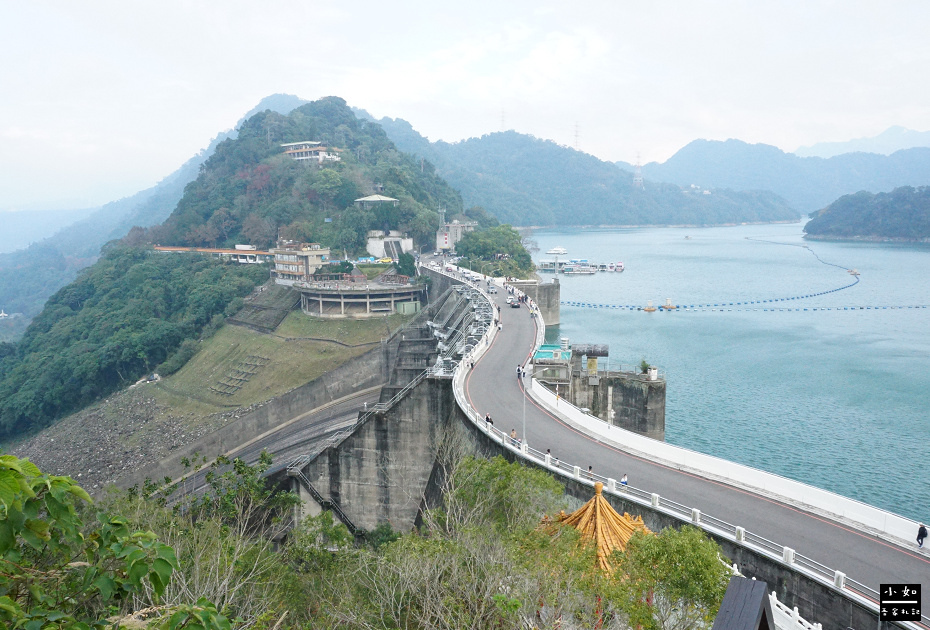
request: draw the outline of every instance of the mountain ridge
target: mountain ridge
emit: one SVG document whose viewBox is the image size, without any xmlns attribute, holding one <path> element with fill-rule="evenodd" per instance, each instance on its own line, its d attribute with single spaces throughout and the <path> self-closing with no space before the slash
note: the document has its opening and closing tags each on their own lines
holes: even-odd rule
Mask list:
<svg viewBox="0 0 930 630">
<path fill-rule="evenodd" d="M 24 248 L 0 254 L 0 306 L 8 313 L 20 313 L 24 316 L 0 324 L 0 341 L 14 339 L 23 333 L 30 320 L 41 311 L 42 306 L 51 295 L 77 277 L 78 272 L 96 261 L 102 246 L 109 241 L 124 237 L 133 226 L 146 227 L 159 224 L 169 216 L 183 196 L 185 187 L 197 177 L 201 166 L 223 140 L 235 136 L 236 130 L 249 118 L 260 111 L 289 111 L 309 101 L 288 94 L 275 94 L 263 99 L 240 119 L 233 129 L 218 133 L 205 148 L 153 186 L 126 197 L 87 211 L 87 216 Z"/>
<path fill-rule="evenodd" d="M 801 157 L 818 157 L 827 158 L 851 152 L 863 152 L 889 155 L 899 150 L 921 147 L 930 147 L 930 131 L 918 131 L 899 126 L 893 126 L 874 136 L 857 138 L 845 141 L 827 142 L 821 142 L 808 146 L 801 146 L 792 153 Z"/>
<path fill-rule="evenodd" d="M 787 153 L 771 145 L 747 143 L 736 139 L 716 141 L 694 140 L 662 164 L 653 162 L 642 166 L 643 175 L 648 178 L 665 180 L 681 185 L 717 186 L 742 190 L 769 190 L 781 196 L 804 213 L 810 213 L 823 208 L 840 197 L 863 190 L 874 192 L 888 191 L 900 186 L 930 184 L 930 148 L 915 148 L 898 151 L 889 156 L 866 153 L 850 153 L 830 158 L 802 157 Z M 633 168 L 627 162 L 616 162 L 621 169 Z"/>
<path fill-rule="evenodd" d="M 461 192 L 465 205 L 479 205 L 503 222 L 521 226 L 582 225 L 719 225 L 756 222 L 797 221 L 800 215 L 783 200 L 770 192 L 737 191 L 721 188 L 706 193 L 666 183 L 646 182 L 642 191 L 634 186 L 632 173 L 622 173 L 612 164 L 585 153 L 514 131 L 498 132 L 453 143 L 431 142 L 418 133 L 409 122 L 402 119 L 383 118 L 377 121 L 400 149 L 430 161 L 447 181 Z"/>
</svg>

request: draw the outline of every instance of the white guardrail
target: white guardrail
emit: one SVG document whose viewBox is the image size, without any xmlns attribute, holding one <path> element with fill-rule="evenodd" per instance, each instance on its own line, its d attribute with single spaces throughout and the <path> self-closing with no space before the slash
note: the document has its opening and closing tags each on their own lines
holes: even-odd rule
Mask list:
<svg viewBox="0 0 930 630">
<path fill-rule="evenodd" d="M 531 379 L 530 395 L 553 413 L 603 442 L 676 468 L 744 487 L 840 517 L 896 540 L 907 540 L 917 527 L 916 523 L 902 517 L 856 501 L 773 474 L 657 441 L 607 424 L 560 399 L 535 379 Z M 605 491 L 689 523 L 748 548 L 837 591 L 878 614 L 878 591 L 847 577 L 844 573 L 797 553 L 794 549 L 766 539 L 735 525 L 642 489 L 620 484 L 614 479 L 588 473 L 579 466 L 560 460 L 529 446 L 491 425 L 470 405 L 463 389 L 470 362 L 477 362 L 490 347 L 498 329 L 492 326 L 486 334 L 486 340 L 460 361 L 454 372 L 453 389 L 457 404 L 476 426 L 504 448 L 549 470 L 553 473 L 593 487 L 596 482 L 603 482 Z M 536 348 L 543 342 L 545 325 L 541 315 L 531 299 L 526 299 L 536 311 L 537 323 Z M 921 623 L 897 622 L 899 626 L 911 629 L 930 628 L 930 617 L 923 615 Z M 442 269 L 432 270 L 457 280 L 461 278 Z M 478 283 L 478 288 L 486 299 L 491 300 Z"/>
</svg>

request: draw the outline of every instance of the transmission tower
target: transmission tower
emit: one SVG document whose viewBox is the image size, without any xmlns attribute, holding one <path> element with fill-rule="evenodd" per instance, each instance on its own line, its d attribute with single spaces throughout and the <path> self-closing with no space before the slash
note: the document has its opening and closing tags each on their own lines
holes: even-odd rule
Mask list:
<svg viewBox="0 0 930 630">
<path fill-rule="evenodd" d="M 637 154 L 637 160 L 634 166 L 633 187 L 642 190 L 644 189 L 644 182 L 642 174 L 642 170 L 640 156 L 641 155 Z"/>
<path fill-rule="evenodd" d="M 574 127 L 574 146 L 575 150 L 579 150 L 579 137 L 580 135 L 578 122 L 577 124 L 577 120 Z"/>
</svg>

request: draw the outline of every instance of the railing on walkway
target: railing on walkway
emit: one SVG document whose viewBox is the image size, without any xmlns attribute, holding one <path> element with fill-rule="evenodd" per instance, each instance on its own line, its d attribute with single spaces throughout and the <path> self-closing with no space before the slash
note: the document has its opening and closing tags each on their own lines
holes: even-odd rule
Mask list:
<svg viewBox="0 0 930 630">
<path fill-rule="evenodd" d="M 727 537 L 735 542 L 783 564 L 821 583 L 841 591 L 848 597 L 877 613 L 879 593 L 874 589 L 847 577 L 843 572 L 830 568 L 787 547 L 779 544 L 715 517 L 701 513 L 699 509 L 686 506 L 642 489 L 619 483 L 614 479 L 591 473 L 577 465 L 560 460 L 529 446 L 520 440 L 512 437 L 490 424 L 470 405 L 464 393 L 463 383 L 468 370 L 465 366 L 481 357 L 490 348 L 490 341 L 480 346 L 457 366 L 453 382 L 453 391 L 458 405 L 470 420 L 491 439 L 517 455 L 556 473 L 592 486 L 597 482 L 603 483 L 605 491 L 678 518 L 719 536 Z M 921 622 L 895 622 L 899 626 L 913 630 L 930 627 L 930 617 L 924 615 Z M 536 308 L 538 320 L 536 343 L 538 348 L 543 338 L 544 323 Z M 493 327 L 487 334 L 492 335 L 497 331 Z M 490 302 L 490 298 L 481 290 L 482 295 Z M 815 626 L 806 625 L 809 630 Z"/>
</svg>

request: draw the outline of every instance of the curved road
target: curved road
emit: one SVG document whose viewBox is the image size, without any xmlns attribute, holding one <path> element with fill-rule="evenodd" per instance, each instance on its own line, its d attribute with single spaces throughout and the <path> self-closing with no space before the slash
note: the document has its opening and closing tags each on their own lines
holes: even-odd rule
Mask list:
<svg viewBox="0 0 930 630">
<path fill-rule="evenodd" d="M 925 614 L 930 591 L 930 555 L 914 546 L 907 548 L 893 544 L 826 518 L 751 492 L 657 464 L 598 442 L 569 426 L 536 404 L 524 391 L 516 376 L 516 365 L 526 363 L 535 342 L 536 326 L 525 307 L 514 309 L 505 304 L 506 291 L 489 297 L 501 306 L 502 333 L 497 335 L 490 349 L 475 365 L 465 382 L 465 395 L 479 414 L 490 413 L 496 428 L 521 433 L 525 405 L 526 435 L 529 445 L 541 451 L 551 449 L 553 457 L 585 468 L 591 464 L 595 473 L 617 479 L 628 473 L 631 485 L 660 495 L 736 525 L 779 544 L 791 547 L 798 552 L 831 568 L 843 571 L 850 578 L 878 590 L 881 583 L 922 583 Z"/>
</svg>

